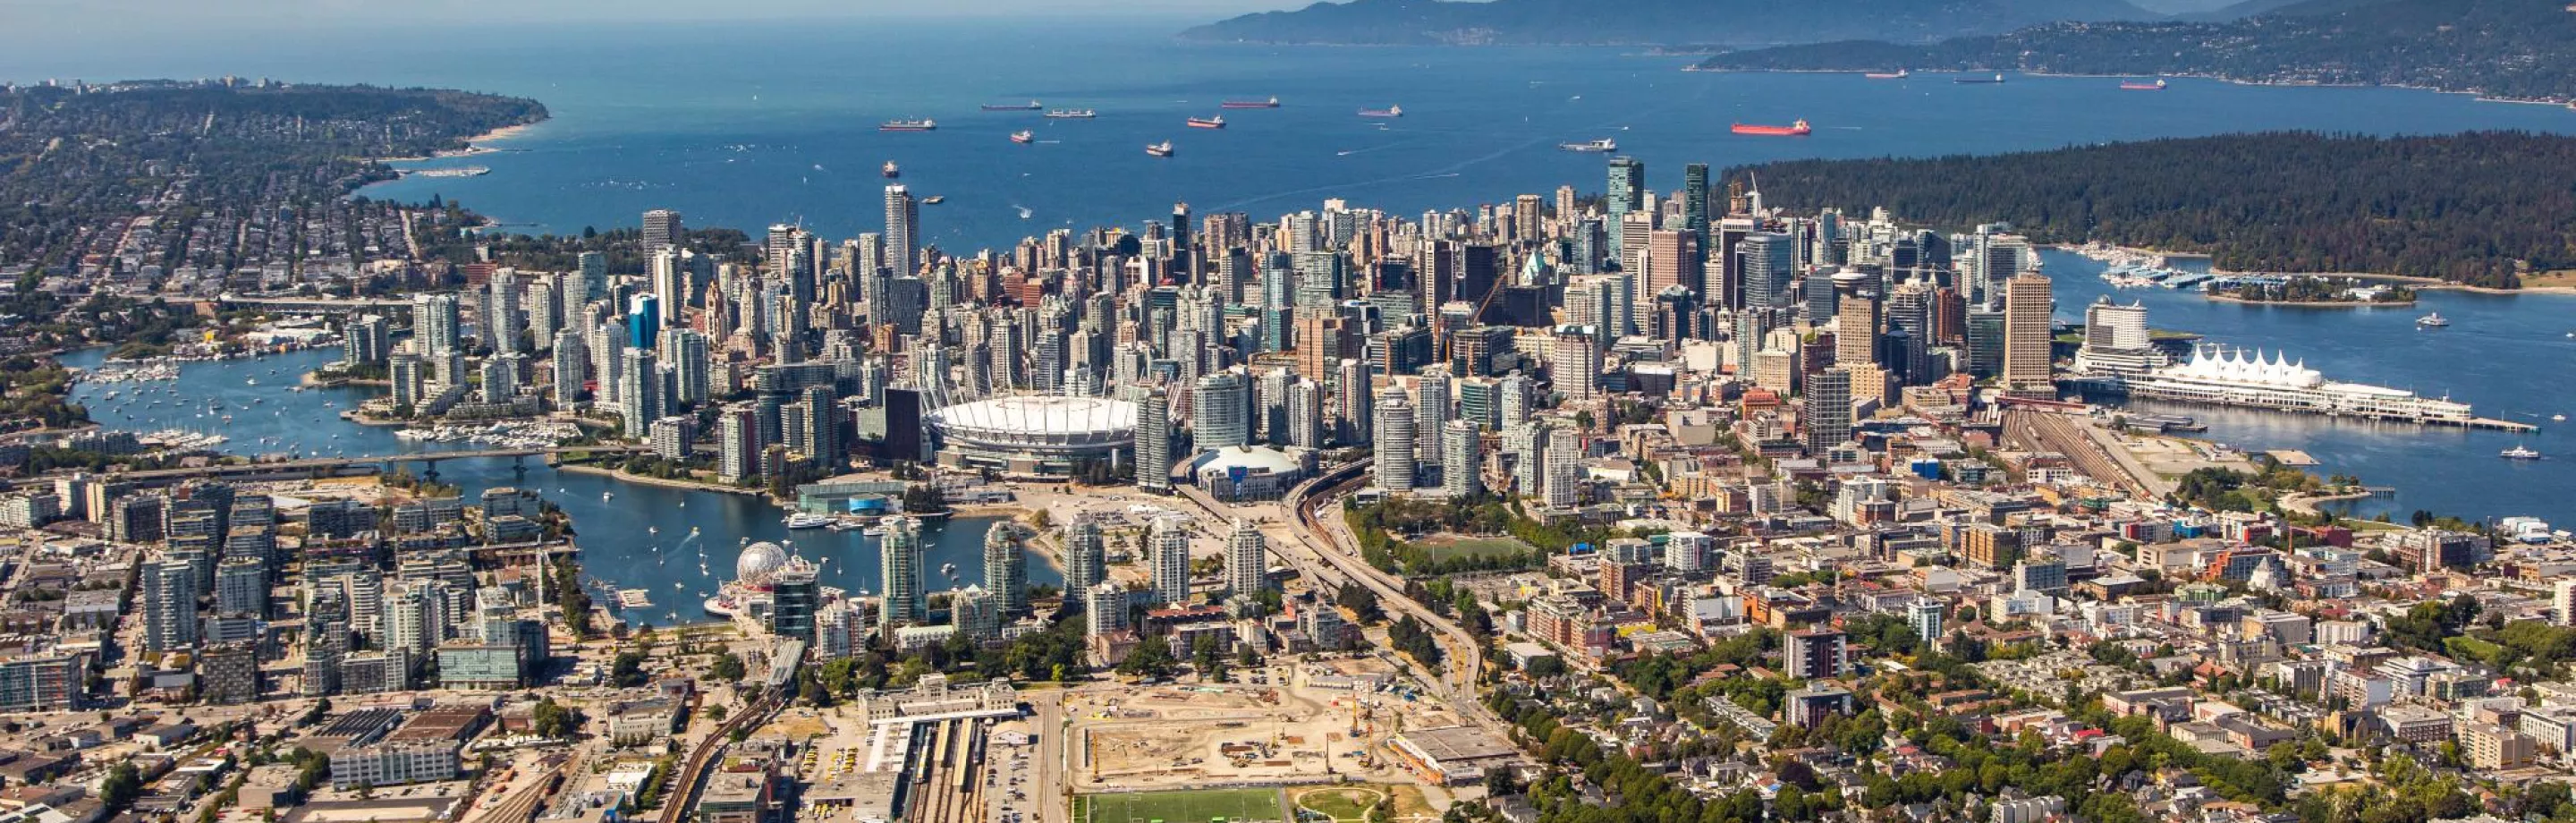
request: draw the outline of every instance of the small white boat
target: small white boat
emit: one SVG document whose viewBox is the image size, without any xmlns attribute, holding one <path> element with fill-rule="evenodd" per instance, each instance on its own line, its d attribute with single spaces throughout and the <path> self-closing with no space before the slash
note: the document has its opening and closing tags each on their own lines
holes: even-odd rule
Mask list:
<svg viewBox="0 0 2576 823">
<path fill-rule="evenodd" d="M 2521 444 L 2500 453 L 2501 457 L 2511 460 L 2537 460 L 2543 458 L 2541 453 Z"/>
<path fill-rule="evenodd" d="M 2420 328 L 2441 328 L 2449 326 L 2451 322 L 2437 312 L 2433 312 L 2418 319 L 2415 324 Z"/>
</svg>

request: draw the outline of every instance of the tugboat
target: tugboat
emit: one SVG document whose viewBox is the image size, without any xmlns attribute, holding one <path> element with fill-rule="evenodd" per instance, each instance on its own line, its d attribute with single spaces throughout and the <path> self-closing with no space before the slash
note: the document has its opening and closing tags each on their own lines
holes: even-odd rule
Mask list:
<svg viewBox="0 0 2576 823">
<path fill-rule="evenodd" d="M 2160 91 L 2166 89 L 2168 85 L 2166 80 L 2160 78 L 2151 82 L 2137 81 L 2123 82 L 2119 88 L 2123 90 L 2140 91 Z"/>
<path fill-rule="evenodd" d="M 1027 145 L 1033 142 L 1033 132 L 1027 130 L 1023 130 L 1013 133 L 1010 137 L 1011 143 Z"/>
<path fill-rule="evenodd" d="M 1789 126 L 1754 125 L 1739 123 L 1733 124 L 1731 130 L 1733 134 L 1759 136 L 1807 136 L 1813 131 L 1807 120 L 1799 119 Z"/>
<path fill-rule="evenodd" d="M 1271 97 L 1266 100 L 1258 101 L 1245 101 L 1229 100 L 1221 102 L 1220 107 L 1224 109 L 1272 109 L 1279 108 L 1281 104 L 1277 97 Z"/>
<path fill-rule="evenodd" d="M 900 170 L 897 164 L 893 161 L 889 160 L 884 163 L 882 167 L 882 176 L 888 179 L 895 179 L 900 177 Z"/>
<path fill-rule="evenodd" d="M 2522 445 L 2517 446 L 2500 452 L 2501 457 L 2511 460 L 2538 460 L 2542 458 L 2542 453 Z"/>
<path fill-rule="evenodd" d="M 1363 109 L 1358 112 L 1358 116 L 1366 118 L 1397 118 L 1404 115 L 1400 106 L 1392 105 L 1384 109 Z"/>
<path fill-rule="evenodd" d="M 2442 316 L 2437 311 L 2419 318 L 2415 324 L 2420 328 L 2442 328 L 2450 325 L 2450 321 Z"/>
<path fill-rule="evenodd" d="M 1167 140 L 1157 144 L 1149 144 L 1144 151 L 1150 156 L 1161 158 L 1168 158 L 1173 156 L 1174 151 L 1173 144 Z"/>
<path fill-rule="evenodd" d="M 1216 117 L 1204 118 L 1193 117 L 1187 118 L 1186 122 L 1189 127 L 1207 129 L 1224 129 L 1226 124 L 1221 116 Z"/>
<path fill-rule="evenodd" d="M 914 120 L 897 120 L 887 121 L 880 126 L 880 132 L 921 132 L 934 131 L 937 127 L 935 120 L 925 119 Z"/>
</svg>

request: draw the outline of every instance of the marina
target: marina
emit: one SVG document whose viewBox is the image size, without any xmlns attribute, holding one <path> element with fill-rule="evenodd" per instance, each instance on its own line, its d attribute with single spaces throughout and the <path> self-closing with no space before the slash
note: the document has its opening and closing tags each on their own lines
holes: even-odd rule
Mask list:
<svg viewBox="0 0 2576 823">
<path fill-rule="evenodd" d="M 536 460 L 521 462 L 506 458 L 451 458 L 437 463 L 438 479 L 470 499 L 493 487 L 533 488 L 571 517 L 585 574 L 607 583 L 599 599 L 609 604 L 617 590 L 714 592 L 726 564 L 702 560 L 703 553 L 730 554 L 746 542 L 772 541 L 821 564 L 824 583 L 853 591 L 878 589 L 880 540 L 863 530 L 787 530 L 780 509 L 763 497 L 624 482 L 611 475 L 559 470 Z M 285 354 L 173 365 L 171 382 L 152 384 L 194 404 L 128 404 L 137 383 L 77 383 L 71 399 L 88 407 L 94 420 L 109 429 L 130 431 L 191 430 L 211 424 L 194 417 L 212 402 L 229 409 L 256 408 L 220 430 L 229 439 L 211 449 L 236 455 L 293 454 L 305 456 L 423 455 L 486 448 L 465 440 L 433 441 L 398 437 L 395 430 L 341 420 L 336 411 L 364 401 L 382 390 L 359 386 L 317 388 L 299 393 L 275 387 L 339 358 L 336 349 L 309 349 Z M 984 535 L 996 517 L 924 518 L 925 563 L 958 565 L 961 579 L 981 581 Z M 625 610 L 621 616 L 631 623 L 663 626 L 712 620 L 693 598 L 681 606 Z M 1062 573 L 1038 555 L 1027 564 L 1031 584 L 1060 584 Z M 67 367 L 97 369 L 105 351 L 96 349 L 63 355 Z M 121 390 L 116 402 L 104 399 L 107 392 Z M 401 467 L 418 473 L 417 463 Z"/>
</svg>

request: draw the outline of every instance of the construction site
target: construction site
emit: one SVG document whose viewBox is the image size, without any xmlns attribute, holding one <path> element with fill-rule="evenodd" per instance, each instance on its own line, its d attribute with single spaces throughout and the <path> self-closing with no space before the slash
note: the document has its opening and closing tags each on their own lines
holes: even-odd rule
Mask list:
<svg viewBox="0 0 2576 823">
<path fill-rule="evenodd" d="M 1413 778 L 1390 756 L 1387 741 L 1406 730 L 1459 724 L 1456 713 L 1418 699 L 1389 664 L 1371 657 L 1270 666 L 1253 684 L 1163 685 L 1118 693 L 1085 695 L 1067 702 L 1070 783 L 1080 792 L 1284 785 L 1336 782 L 1406 782 Z"/>
</svg>

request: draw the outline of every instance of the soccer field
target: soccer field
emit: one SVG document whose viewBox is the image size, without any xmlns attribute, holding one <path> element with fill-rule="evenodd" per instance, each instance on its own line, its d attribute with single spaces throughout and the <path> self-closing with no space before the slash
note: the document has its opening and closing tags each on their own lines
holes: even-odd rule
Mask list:
<svg viewBox="0 0 2576 823">
<path fill-rule="evenodd" d="M 1280 821 L 1280 809 L 1277 790 L 1253 789 L 1249 790 L 1213 790 L 1085 795 L 1087 823 L 1209 823 L 1220 818 L 1229 823 L 1241 821 Z"/>
</svg>

